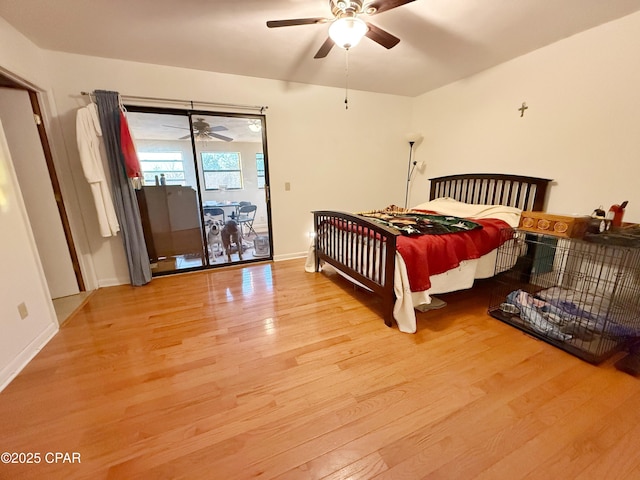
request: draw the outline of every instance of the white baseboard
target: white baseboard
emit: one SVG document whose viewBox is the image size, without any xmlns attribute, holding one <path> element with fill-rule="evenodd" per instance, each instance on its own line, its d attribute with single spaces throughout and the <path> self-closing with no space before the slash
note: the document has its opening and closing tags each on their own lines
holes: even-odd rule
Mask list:
<svg viewBox="0 0 640 480">
<path fill-rule="evenodd" d="M 123 281 L 123 280 L 114 277 L 114 278 L 99 279 L 98 284 L 98 288 L 111 287 L 113 286 L 126 285 L 130 284 L 130 280 Z"/>
<path fill-rule="evenodd" d="M 289 260 L 291 259 L 306 258 L 308 253 L 307 251 L 303 252 L 293 253 L 289 254 L 275 255 L 273 259 L 275 261 Z"/>
<path fill-rule="evenodd" d="M 0 372 L 0 393 L 25 367 L 55 335 L 58 331 L 58 325 L 51 323 L 21 352 L 5 367 Z"/>
</svg>

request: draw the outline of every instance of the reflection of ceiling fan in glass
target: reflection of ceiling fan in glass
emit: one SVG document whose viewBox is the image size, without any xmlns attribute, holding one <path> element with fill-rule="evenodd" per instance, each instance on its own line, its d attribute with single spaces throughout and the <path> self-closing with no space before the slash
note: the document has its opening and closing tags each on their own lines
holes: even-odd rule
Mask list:
<svg viewBox="0 0 640 480">
<path fill-rule="evenodd" d="M 262 124 L 260 120 L 258 119 L 251 119 L 253 120 L 249 120 L 249 122 L 248 127 L 251 132 L 256 133 L 260 132 L 262 128 Z"/>
<path fill-rule="evenodd" d="M 216 133 L 222 131 L 228 131 L 227 127 L 221 126 L 211 126 L 202 118 L 197 118 L 192 124 L 195 140 L 209 140 L 218 139 L 227 142 L 233 141 L 233 138 Z M 187 128 L 179 127 L 168 125 L 165 125 L 168 127 L 190 130 Z M 191 134 L 179 138 L 182 139 L 186 139 L 191 138 Z"/>
</svg>

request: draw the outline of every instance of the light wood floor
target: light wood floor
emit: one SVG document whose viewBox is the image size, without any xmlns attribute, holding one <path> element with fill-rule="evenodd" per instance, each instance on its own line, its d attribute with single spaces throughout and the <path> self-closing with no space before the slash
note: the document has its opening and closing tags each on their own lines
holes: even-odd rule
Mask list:
<svg viewBox="0 0 640 480">
<path fill-rule="evenodd" d="M 75 312 L 78 309 L 84 304 L 93 292 L 80 292 L 80 293 L 73 295 L 52 299 L 58 322 L 61 325 L 67 321 Z"/>
<path fill-rule="evenodd" d="M 114 287 L 98 290 L 0 396 L 1 452 L 79 452 L 81 463 L 24 465 L 0 465 L 1 479 L 238 479 L 253 478 L 310 479 L 588 479 L 639 479 L 640 466 L 640 380 L 614 369 L 612 360 L 596 367 L 487 316 L 489 282 L 481 282 L 473 291 L 444 295 L 448 307 L 418 315 L 419 331 L 414 336 L 383 326 L 376 299 L 349 286 L 340 277 L 305 273 L 302 259 L 160 278 L 145 287 Z"/>
</svg>

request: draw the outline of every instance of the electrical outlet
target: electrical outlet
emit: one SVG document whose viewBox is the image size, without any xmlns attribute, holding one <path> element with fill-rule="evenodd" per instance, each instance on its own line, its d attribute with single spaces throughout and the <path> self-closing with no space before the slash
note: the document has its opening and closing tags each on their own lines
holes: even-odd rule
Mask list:
<svg viewBox="0 0 640 480">
<path fill-rule="evenodd" d="M 21 302 L 17 307 L 20 317 L 20 318 L 24 320 L 28 315 L 28 310 L 25 302 Z"/>
<path fill-rule="evenodd" d="M 285 182 L 285 191 L 290 191 L 291 189 L 290 182 Z"/>
</svg>

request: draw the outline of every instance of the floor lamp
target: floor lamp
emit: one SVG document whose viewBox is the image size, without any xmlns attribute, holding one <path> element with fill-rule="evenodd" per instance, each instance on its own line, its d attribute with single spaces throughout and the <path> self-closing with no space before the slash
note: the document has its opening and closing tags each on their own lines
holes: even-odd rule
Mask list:
<svg viewBox="0 0 640 480">
<path fill-rule="evenodd" d="M 422 140 L 422 135 L 415 133 L 405 135 L 410 147 L 408 168 L 407 175 L 407 179 L 405 199 L 405 203 L 404 208 L 407 209 L 408 207 L 408 197 L 411 179 L 414 170 L 417 164 L 417 161 L 413 160 L 413 149 L 414 145 Z"/>
</svg>

